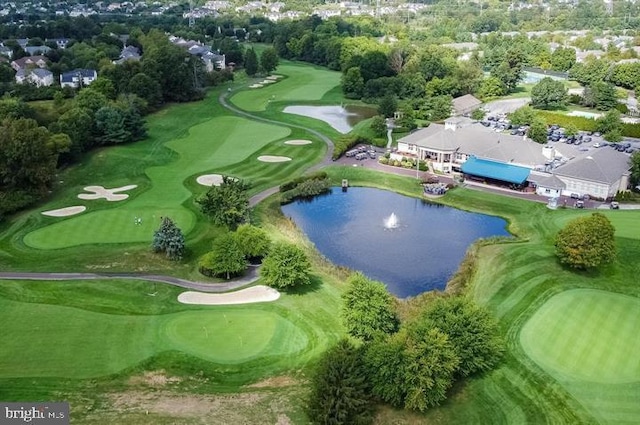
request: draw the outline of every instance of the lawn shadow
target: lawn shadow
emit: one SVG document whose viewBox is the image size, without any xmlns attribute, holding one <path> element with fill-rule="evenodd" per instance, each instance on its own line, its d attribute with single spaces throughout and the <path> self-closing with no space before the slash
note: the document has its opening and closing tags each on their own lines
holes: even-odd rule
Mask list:
<svg viewBox="0 0 640 425">
<path fill-rule="evenodd" d="M 310 280 L 310 285 L 300 285 L 293 288 L 289 288 L 281 291 L 289 295 L 293 296 L 298 295 L 302 296 L 319 290 L 322 284 L 322 280 L 318 277 L 312 274 Z"/>
</svg>

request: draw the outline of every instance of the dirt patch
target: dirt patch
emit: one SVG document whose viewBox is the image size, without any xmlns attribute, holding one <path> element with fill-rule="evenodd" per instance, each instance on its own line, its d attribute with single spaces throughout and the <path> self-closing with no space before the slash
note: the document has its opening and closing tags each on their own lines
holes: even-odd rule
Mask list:
<svg viewBox="0 0 640 425">
<path fill-rule="evenodd" d="M 297 385 L 301 382 L 289 376 L 276 376 L 255 383 L 248 386 L 248 388 L 277 388 L 290 386 Z"/>
<path fill-rule="evenodd" d="M 254 393 L 227 395 L 229 396 L 210 396 L 177 394 L 166 392 L 159 392 L 147 393 L 135 391 L 129 391 L 123 393 L 111 394 L 109 398 L 114 408 L 123 412 L 145 412 L 149 414 L 155 414 L 184 417 L 209 417 L 213 419 L 223 414 L 228 421 L 233 419 L 229 417 L 233 411 L 239 420 L 225 423 L 244 423 L 242 416 L 247 405 L 253 405 L 262 401 L 267 396 Z M 222 423 L 213 421 L 212 423 Z"/>
<path fill-rule="evenodd" d="M 72 206 L 69 207 L 41 212 L 42 215 L 54 217 L 63 217 L 75 215 L 84 212 L 87 208 L 84 206 Z"/>
<path fill-rule="evenodd" d="M 262 155 L 257 158 L 259 161 L 264 162 L 284 162 L 291 161 L 291 158 L 283 156 Z"/>
<path fill-rule="evenodd" d="M 161 388 L 166 386 L 169 384 L 178 383 L 182 380 L 177 377 L 168 377 L 163 369 L 156 371 L 148 371 L 141 375 L 133 376 L 128 380 L 129 385 L 136 386 L 142 385 L 154 388 Z"/>
</svg>

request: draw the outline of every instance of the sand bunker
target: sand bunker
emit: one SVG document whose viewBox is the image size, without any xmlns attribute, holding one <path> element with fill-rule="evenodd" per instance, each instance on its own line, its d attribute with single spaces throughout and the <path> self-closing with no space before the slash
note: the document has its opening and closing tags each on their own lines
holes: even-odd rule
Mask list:
<svg viewBox="0 0 640 425">
<path fill-rule="evenodd" d="M 178 301 L 184 304 L 211 305 L 222 305 L 243 304 L 275 301 L 280 297 L 280 293 L 275 289 L 262 285 L 256 286 L 229 293 L 218 294 L 197 292 L 193 291 L 187 291 L 179 294 Z"/>
<path fill-rule="evenodd" d="M 274 83 L 277 81 L 274 80 L 264 80 L 259 83 L 263 85 Z"/>
<path fill-rule="evenodd" d="M 95 192 L 90 194 L 83 193 L 78 195 L 78 198 L 85 200 L 90 200 L 105 199 L 108 201 L 119 201 L 127 199 L 130 196 L 127 194 L 117 194 L 116 192 L 128 191 L 137 187 L 137 185 L 129 185 L 111 189 L 107 189 L 102 186 L 87 186 L 83 189 L 88 192 Z"/>
<path fill-rule="evenodd" d="M 259 161 L 266 162 L 284 162 L 291 161 L 291 158 L 283 156 L 262 155 L 257 158 Z"/>
<path fill-rule="evenodd" d="M 251 84 L 253 85 L 248 86 L 253 89 L 258 88 L 260 88 L 264 86 L 261 84 Z"/>
<path fill-rule="evenodd" d="M 64 217 L 78 214 L 84 212 L 87 208 L 84 206 L 72 206 L 68 207 L 54 210 L 45 211 L 41 213 L 46 216 L 57 217 Z"/>
<path fill-rule="evenodd" d="M 210 187 L 211 186 L 219 186 L 223 181 L 223 176 L 219 174 L 208 174 L 206 175 L 202 175 L 200 176 L 196 179 L 197 183 L 201 184 L 201 185 Z"/>
<path fill-rule="evenodd" d="M 284 144 L 291 145 L 307 145 L 312 143 L 312 141 L 308 140 L 288 140 L 290 141 L 285 141 Z"/>
<path fill-rule="evenodd" d="M 272 75 L 265 77 L 267 80 L 277 80 L 283 76 L 280 75 Z"/>
</svg>

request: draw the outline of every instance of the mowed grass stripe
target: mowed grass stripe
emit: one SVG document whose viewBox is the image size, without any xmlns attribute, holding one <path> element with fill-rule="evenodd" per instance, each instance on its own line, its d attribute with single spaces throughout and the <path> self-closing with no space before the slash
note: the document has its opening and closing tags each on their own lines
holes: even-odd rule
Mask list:
<svg viewBox="0 0 640 425">
<path fill-rule="evenodd" d="M 520 340 L 523 347 L 528 355 L 552 375 L 563 380 L 580 380 L 609 383 L 624 383 L 640 380 L 640 364 L 635 356 L 629 354 L 640 352 L 640 339 L 635 331 L 640 324 L 640 299 L 596 290 L 576 289 L 563 292 L 553 297 L 544 304 L 523 327 Z M 626 326 L 628 322 L 635 323 L 635 327 Z"/>
<path fill-rule="evenodd" d="M 276 73 L 288 77 L 258 89 L 249 89 L 240 92 L 231 97 L 231 102 L 240 108 L 250 112 L 264 111 L 270 101 L 288 101 L 292 102 L 315 101 L 322 99 L 326 93 L 340 84 L 341 73 L 335 71 L 331 71 L 324 68 L 316 68 L 308 65 L 282 61 Z"/>
</svg>

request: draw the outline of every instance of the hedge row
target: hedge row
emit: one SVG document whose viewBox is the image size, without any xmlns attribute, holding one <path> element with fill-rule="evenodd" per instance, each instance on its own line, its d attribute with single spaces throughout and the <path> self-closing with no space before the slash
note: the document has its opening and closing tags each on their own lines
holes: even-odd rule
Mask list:
<svg viewBox="0 0 640 425">
<path fill-rule="evenodd" d="M 296 179 L 296 184 L 292 186 L 290 182 L 283 184 L 281 187 L 289 188 L 285 191 L 281 191 L 280 204 L 286 204 L 298 198 L 309 198 L 324 193 L 329 192 L 331 187 L 331 182 L 325 172 L 317 172 L 311 175 Z"/>
<path fill-rule="evenodd" d="M 591 118 L 576 116 L 570 116 L 558 113 L 547 111 L 536 110 L 536 113 L 546 121 L 547 125 L 557 124 L 562 127 L 566 127 L 571 124 L 580 130 L 587 131 L 597 131 L 597 121 Z M 640 124 L 622 123 L 622 135 L 626 137 L 640 138 Z"/>
<path fill-rule="evenodd" d="M 344 136 L 335 141 L 334 144 L 335 147 L 333 152 L 332 159 L 335 160 L 341 157 L 345 152 L 349 150 L 353 147 L 359 144 L 371 144 L 373 143 L 372 139 L 364 136 L 358 135 L 351 136 Z"/>
<path fill-rule="evenodd" d="M 295 179 L 282 183 L 279 188 L 280 192 L 285 192 L 293 189 L 301 183 L 308 180 L 322 180 L 328 177 L 327 173 L 323 171 L 317 171 L 307 175 L 299 177 Z"/>
</svg>

